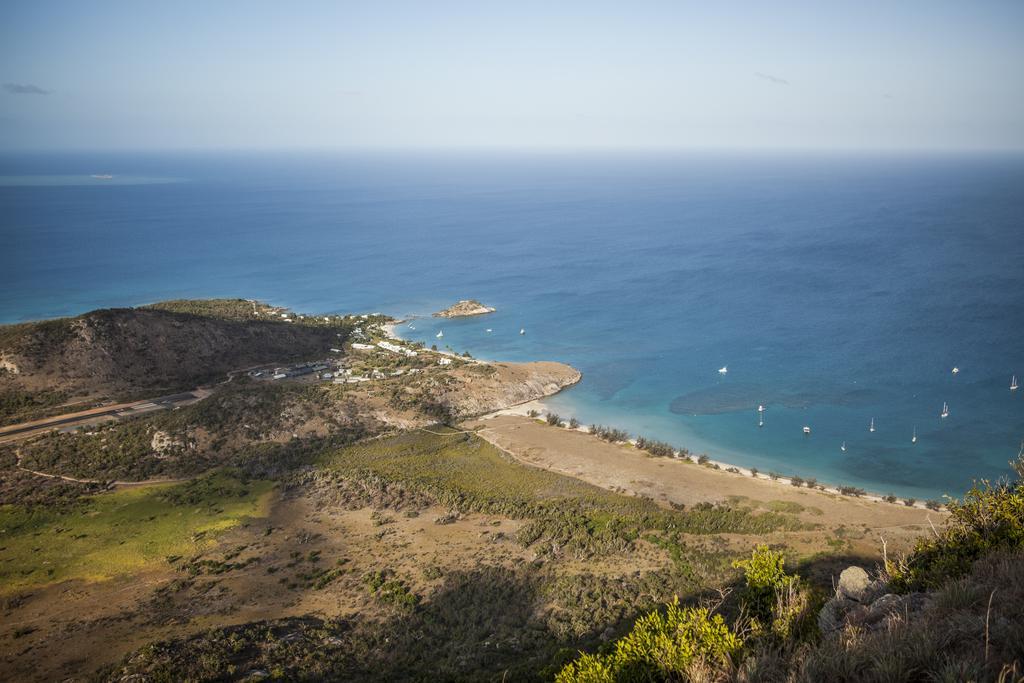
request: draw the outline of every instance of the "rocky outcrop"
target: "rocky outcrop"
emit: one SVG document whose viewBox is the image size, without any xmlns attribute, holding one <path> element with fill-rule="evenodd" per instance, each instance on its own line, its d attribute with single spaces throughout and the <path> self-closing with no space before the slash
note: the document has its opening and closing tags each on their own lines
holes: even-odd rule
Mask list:
<svg viewBox="0 0 1024 683">
<path fill-rule="evenodd" d="M 850 626 L 872 631 L 884 629 L 892 619 L 907 619 L 924 608 L 929 603 L 929 596 L 919 593 L 900 595 L 890 592 L 885 582 L 877 579 L 872 580 L 866 571 L 859 567 L 852 566 L 842 572 L 836 585 L 835 595 L 825 603 L 818 616 L 818 625 L 823 635 L 837 633 Z"/>
<path fill-rule="evenodd" d="M 474 316 L 495 312 L 495 308 L 486 306 L 478 301 L 472 300 L 461 300 L 455 304 L 444 310 L 433 314 L 434 317 L 450 318 Z"/>
<path fill-rule="evenodd" d="M 470 365 L 459 368 L 450 374 L 454 382 L 449 385 L 437 397 L 448 409 L 452 417 L 463 418 L 485 414 L 551 395 L 581 380 L 581 373 L 573 367 L 558 362 L 531 362 L 527 363 L 501 363 Z"/>
</svg>

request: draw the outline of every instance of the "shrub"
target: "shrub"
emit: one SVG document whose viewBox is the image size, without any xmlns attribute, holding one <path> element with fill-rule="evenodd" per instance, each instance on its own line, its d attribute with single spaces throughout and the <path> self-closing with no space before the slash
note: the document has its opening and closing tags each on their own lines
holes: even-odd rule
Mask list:
<svg viewBox="0 0 1024 683">
<path fill-rule="evenodd" d="M 817 484 L 816 478 L 807 478 L 804 483 L 806 487 L 811 489 L 816 488 Z"/>
<path fill-rule="evenodd" d="M 698 464 L 704 465 L 708 463 L 711 459 L 706 455 L 708 454 L 701 454 L 698 458 Z"/>
<path fill-rule="evenodd" d="M 933 499 L 925 501 L 925 505 L 927 509 L 933 510 L 937 511 L 942 509 L 943 505 L 942 501 Z"/>
<path fill-rule="evenodd" d="M 751 476 L 755 478 L 759 475 L 759 470 L 755 467 L 750 468 Z"/>
<path fill-rule="evenodd" d="M 670 444 L 659 441 L 646 439 L 645 437 L 639 436 L 636 440 L 636 447 L 647 452 L 653 456 L 660 457 L 674 457 L 676 452 L 674 447 Z"/>
<path fill-rule="evenodd" d="M 585 654 L 562 669 L 556 677 L 556 683 L 592 683 L 621 680 L 640 681 L 674 680 L 683 679 L 691 666 L 699 662 L 726 665 L 742 646 L 742 640 L 730 630 L 720 615 L 711 615 L 707 608 L 681 608 L 676 597 L 664 612 L 654 611 L 638 619 L 630 632 L 615 643 L 610 653 L 602 655 Z"/>
<path fill-rule="evenodd" d="M 804 481 L 801 477 L 797 476 L 792 476 L 790 480 L 791 485 L 795 487 L 803 487 Z"/>
<path fill-rule="evenodd" d="M 540 413 L 536 410 L 535 409 L 531 409 L 527 411 L 527 416 L 531 418 L 535 418 L 539 417 Z"/>
<path fill-rule="evenodd" d="M 772 481 L 776 481 L 778 480 L 780 476 L 778 473 L 772 471 L 768 473 L 768 475 Z"/>
<path fill-rule="evenodd" d="M 802 583 L 799 577 L 787 574 L 784 568 L 785 560 L 782 552 L 773 551 L 766 545 L 758 545 L 752 552 L 750 559 L 735 562 L 734 566 L 743 569 L 745 584 L 740 593 L 740 600 L 751 620 L 751 632 L 758 636 L 769 636 L 774 640 L 783 642 L 806 639 L 816 633 L 816 617 L 821 605 L 820 597 Z"/>
<path fill-rule="evenodd" d="M 865 490 L 861 488 L 852 486 L 839 486 L 838 490 L 841 495 L 857 497 L 863 496 L 865 494 Z"/>
<path fill-rule="evenodd" d="M 896 503 L 897 499 L 895 495 L 891 494 L 885 494 L 887 495 L 883 496 L 883 500 L 888 503 Z"/>
<path fill-rule="evenodd" d="M 912 507 L 916 504 L 916 499 L 914 498 L 906 498 L 903 502 L 905 506 Z"/>
<path fill-rule="evenodd" d="M 740 596 L 750 615 L 763 623 L 770 623 L 776 599 L 776 592 L 786 586 L 789 579 L 784 569 L 785 560 L 782 552 L 773 551 L 766 545 L 758 545 L 752 552 L 750 559 L 735 561 L 733 566 L 744 570 L 745 586 Z"/>
<path fill-rule="evenodd" d="M 730 473 L 739 474 L 740 474 L 740 470 L 738 468 L 734 467 L 728 467 L 726 471 Z"/>
<path fill-rule="evenodd" d="M 577 418 L 573 417 L 569 419 L 568 426 L 569 428 L 574 430 L 578 428 L 580 424 Z"/>
<path fill-rule="evenodd" d="M 974 485 L 961 500 L 950 500 L 946 505 L 951 517 L 940 534 L 919 538 L 911 555 L 903 561 L 887 566 L 894 590 L 905 592 L 939 587 L 946 579 L 964 576 L 977 559 L 991 552 L 1004 549 L 1018 549 L 1024 547 L 1024 486 L 1020 481 L 991 483 L 983 480 Z M 1021 461 L 1015 464 L 1015 469 L 1024 465 Z"/>
<path fill-rule="evenodd" d="M 560 426 L 562 422 L 561 417 L 554 413 L 548 413 L 546 420 L 548 425 L 555 426 Z"/>
<path fill-rule="evenodd" d="M 602 439 L 613 443 L 629 441 L 629 434 L 623 430 L 606 427 L 597 424 L 589 426 L 589 433 L 597 436 Z"/>
</svg>

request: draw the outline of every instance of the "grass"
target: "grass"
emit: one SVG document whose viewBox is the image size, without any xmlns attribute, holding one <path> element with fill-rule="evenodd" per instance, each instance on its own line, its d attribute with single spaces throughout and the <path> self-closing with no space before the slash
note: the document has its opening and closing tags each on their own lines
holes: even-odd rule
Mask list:
<svg viewBox="0 0 1024 683">
<path fill-rule="evenodd" d="M 41 508 L 29 509 L 19 506 L 3 506 L 0 510 L 0 594 L 71 579 L 100 580 L 134 572 L 164 561 L 169 556 L 190 554 L 212 545 L 216 534 L 264 514 L 273 484 L 266 481 L 247 481 L 230 471 L 222 471 L 187 483 L 158 485 L 127 489 L 91 496 L 73 508 L 57 511 Z"/>
<path fill-rule="evenodd" d="M 505 515 L 514 518 L 532 520 L 519 531 L 518 541 L 526 546 L 541 542 L 542 547 L 567 549 L 581 556 L 604 549 L 624 549 L 645 531 L 697 533 L 764 533 L 777 530 L 802 528 L 800 523 L 785 515 L 772 512 L 759 513 L 728 507 L 701 505 L 682 511 L 665 509 L 648 499 L 617 494 L 570 477 L 522 465 L 477 436 L 439 428 L 438 434 L 416 431 L 359 443 L 321 456 L 319 466 L 350 480 L 395 483 L 410 493 L 425 495 L 455 511 Z"/>
</svg>

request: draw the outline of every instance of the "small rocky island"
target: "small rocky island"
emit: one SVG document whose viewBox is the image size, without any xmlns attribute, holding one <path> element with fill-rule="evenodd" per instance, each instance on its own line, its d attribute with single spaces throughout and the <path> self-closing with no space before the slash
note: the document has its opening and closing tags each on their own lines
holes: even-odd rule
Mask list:
<svg viewBox="0 0 1024 683">
<path fill-rule="evenodd" d="M 444 310 L 433 314 L 434 317 L 451 318 L 472 316 L 493 313 L 496 309 L 484 305 L 478 301 L 472 300 L 461 300 Z"/>
</svg>

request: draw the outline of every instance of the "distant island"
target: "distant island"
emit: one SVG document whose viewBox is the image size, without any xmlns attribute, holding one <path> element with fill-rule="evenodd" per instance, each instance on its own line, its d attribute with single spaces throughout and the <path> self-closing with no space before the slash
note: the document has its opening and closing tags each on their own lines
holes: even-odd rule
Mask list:
<svg viewBox="0 0 1024 683">
<path fill-rule="evenodd" d="M 455 304 L 444 310 L 433 314 L 433 317 L 450 318 L 476 316 L 495 312 L 495 308 L 486 306 L 478 301 L 472 299 L 468 300 L 460 300 Z"/>
</svg>

